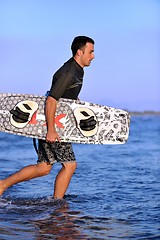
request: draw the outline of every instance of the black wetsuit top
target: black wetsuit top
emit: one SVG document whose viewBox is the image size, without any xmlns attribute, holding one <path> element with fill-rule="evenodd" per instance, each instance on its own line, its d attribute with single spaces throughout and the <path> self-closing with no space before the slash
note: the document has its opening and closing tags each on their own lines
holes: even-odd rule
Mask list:
<svg viewBox="0 0 160 240">
<path fill-rule="evenodd" d="M 49 95 L 57 100 L 60 98 L 65 98 L 74 99 L 76 100 L 81 89 L 83 81 L 84 70 L 83 69 L 74 59 L 75 58 L 70 58 L 53 76 L 51 89 L 50 90 Z"/>
</svg>

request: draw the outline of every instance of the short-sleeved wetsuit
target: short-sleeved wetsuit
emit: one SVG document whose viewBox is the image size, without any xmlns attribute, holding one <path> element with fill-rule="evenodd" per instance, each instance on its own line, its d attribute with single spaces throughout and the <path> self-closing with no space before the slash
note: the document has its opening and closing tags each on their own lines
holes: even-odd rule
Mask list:
<svg viewBox="0 0 160 240">
<path fill-rule="evenodd" d="M 77 98 L 82 86 L 84 71 L 82 67 L 73 59 L 75 58 L 71 58 L 54 74 L 52 84 L 49 95 L 57 100 L 62 97 L 62 98 L 77 99 Z"/>
<path fill-rule="evenodd" d="M 82 67 L 73 59 L 75 58 L 70 58 L 53 76 L 52 85 L 50 90 L 49 95 L 50 96 L 57 100 L 60 98 L 77 99 L 82 86 L 83 80 L 84 71 Z M 38 163 L 43 162 L 43 161 L 52 164 L 56 163 L 54 162 L 59 162 L 63 163 L 64 162 L 75 161 L 75 156 L 72 147 L 73 146 L 69 143 L 60 143 L 62 142 L 49 143 L 45 141 L 41 140 L 39 140 L 38 159 Z"/>
</svg>

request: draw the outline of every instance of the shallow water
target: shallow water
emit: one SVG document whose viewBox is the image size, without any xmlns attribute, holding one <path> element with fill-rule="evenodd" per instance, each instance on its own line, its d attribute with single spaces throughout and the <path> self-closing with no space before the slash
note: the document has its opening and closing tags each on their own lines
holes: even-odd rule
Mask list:
<svg viewBox="0 0 160 240">
<path fill-rule="evenodd" d="M 56 174 L 60 168 L 60 165 L 56 164 L 49 175 L 41 178 L 18 184 L 8 189 L 0 199 L 0 239 L 89 239 L 160 239 L 160 196 L 159 192 L 160 186 L 160 116 L 137 116 L 131 118 L 131 124 L 130 135 L 128 143 L 123 145 L 74 145 L 74 149 L 77 157 L 78 165 L 64 200 L 52 200 L 53 185 Z M 26 165 L 35 163 L 36 159 L 36 154 L 32 145 L 32 140 L 28 138 L 16 136 L 8 134 L 0 133 L 0 178 L 4 178 Z"/>
</svg>

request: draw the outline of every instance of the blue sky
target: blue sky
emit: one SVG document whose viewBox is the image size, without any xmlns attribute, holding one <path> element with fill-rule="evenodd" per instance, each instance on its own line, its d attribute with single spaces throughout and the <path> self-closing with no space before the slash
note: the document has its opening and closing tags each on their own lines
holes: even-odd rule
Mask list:
<svg viewBox="0 0 160 240">
<path fill-rule="evenodd" d="M 85 69 L 84 84 L 80 96 L 82 100 L 88 101 L 124 109 L 141 111 L 146 110 L 160 110 L 160 6 L 160 0 L 83 0 L 79 1 L 71 0 L 0 0 L 0 92 L 26 93 L 43 94 L 50 88 L 51 81 L 53 73 L 71 56 L 70 46 L 74 37 L 78 35 L 86 35 L 92 37 L 95 41 L 95 58 L 90 67 Z"/>
</svg>

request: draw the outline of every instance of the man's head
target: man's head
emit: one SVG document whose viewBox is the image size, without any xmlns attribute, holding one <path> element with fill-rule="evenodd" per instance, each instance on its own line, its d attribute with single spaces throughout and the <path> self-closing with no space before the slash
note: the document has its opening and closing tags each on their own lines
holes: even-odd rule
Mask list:
<svg viewBox="0 0 160 240">
<path fill-rule="evenodd" d="M 89 66 L 91 62 L 94 58 L 94 40 L 86 36 L 78 36 L 76 37 L 75 37 L 72 43 L 71 48 L 74 59 L 76 60 L 81 67 L 88 66 Z"/>
</svg>

